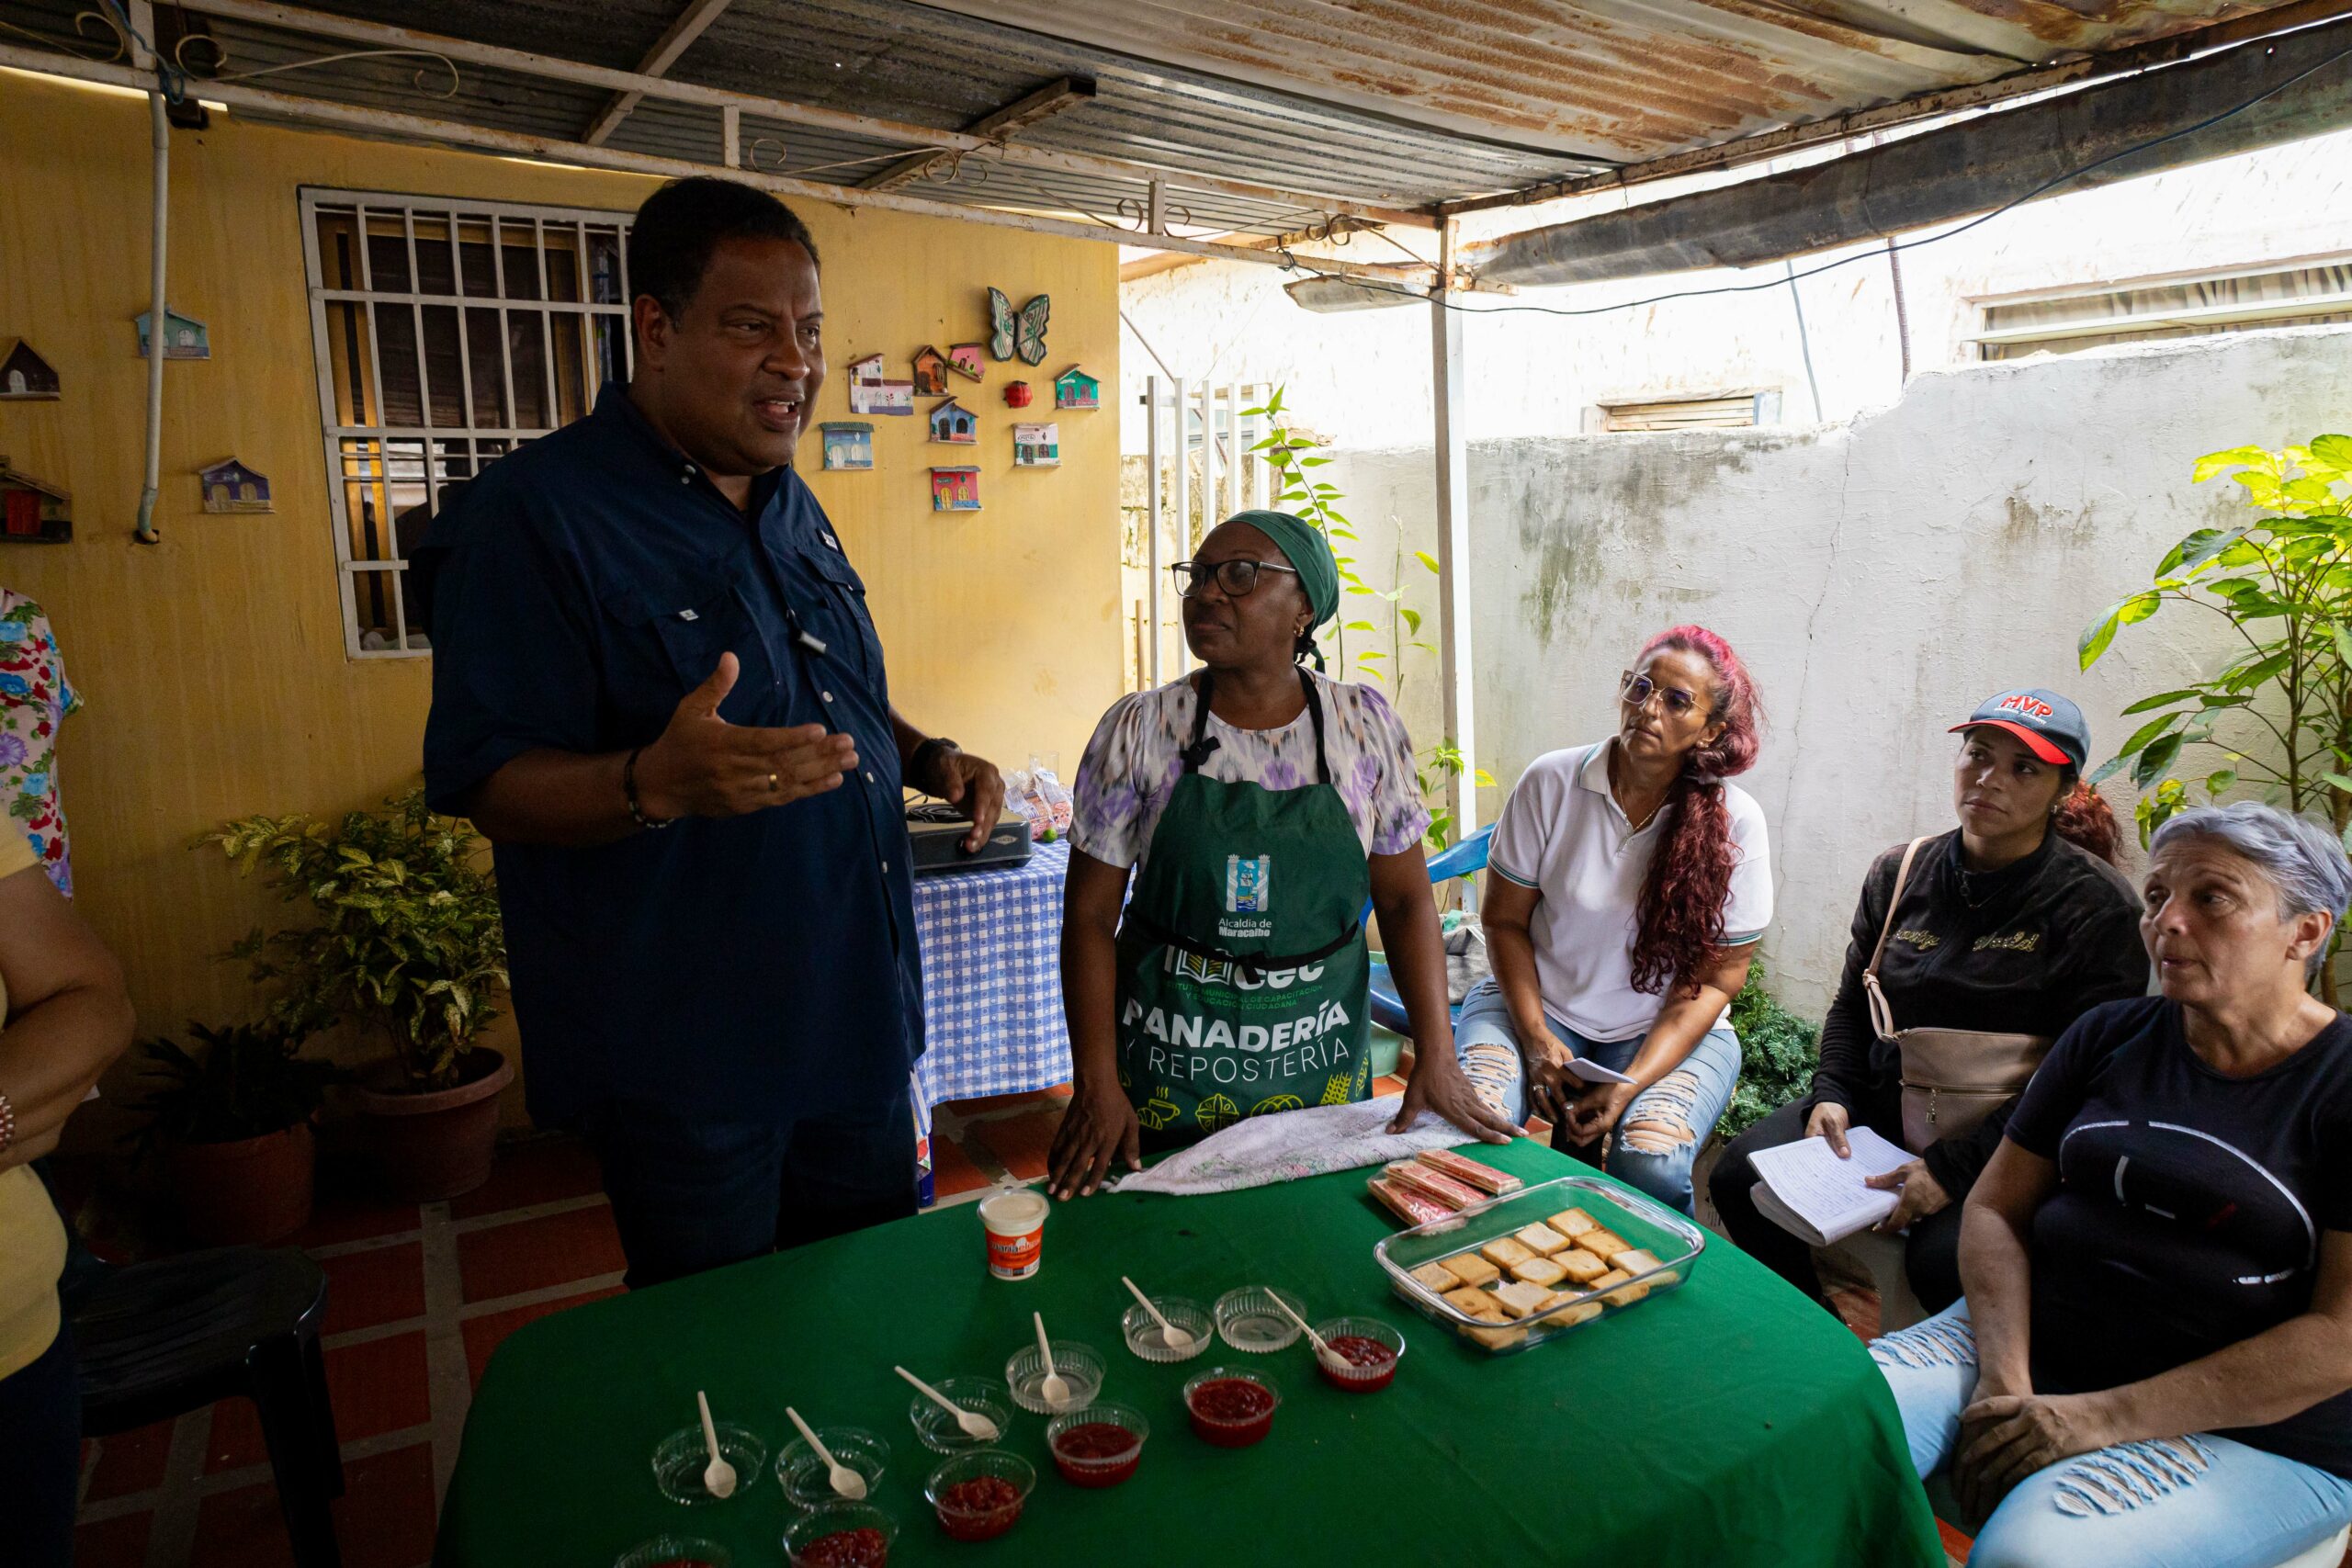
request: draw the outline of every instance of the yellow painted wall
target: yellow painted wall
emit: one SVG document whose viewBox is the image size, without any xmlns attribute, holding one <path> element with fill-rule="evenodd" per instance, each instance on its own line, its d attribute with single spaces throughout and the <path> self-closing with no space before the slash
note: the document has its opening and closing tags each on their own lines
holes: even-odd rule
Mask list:
<svg viewBox="0 0 2352 1568">
<path fill-rule="evenodd" d="M 131 540 L 142 471 L 145 373 L 130 321 L 147 304 L 149 120 L 141 99 L 0 72 L 0 337 L 25 335 L 62 375 L 62 401 L 0 403 L 0 454 L 74 492 L 75 537 L 68 546 L 0 545 L 0 581 L 45 604 L 88 711 L 66 726 L 60 761 L 81 909 L 124 960 L 145 1031 L 245 1016 L 251 997 L 239 971 L 209 958 L 275 908 L 190 840 L 226 817 L 259 811 L 334 812 L 379 800 L 416 775 L 430 681 L 425 660 L 351 660 L 345 655 L 299 221 L 298 187 L 313 186 L 633 210 L 656 181 L 242 124 L 217 114 L 209 130 L 173 132 L 169 300 L 209 325 L 214 357 L 166 366 L 159 546 Z M 1054 298 L 1046 365 L 998 364 L 965 400 L 983 427 L 978 448 L 928 446 L 922 416 L 879 420 L 874 472 L 820 474 L 815 432 L 803 446 L 809 479 L 868 583 L 899 707 L 915 722 L 1014 767 L 1032 750 L 1059 750 L 1067 769 L 1121 683 L 1116 411 L 1053 413 L 1049 377 L 1074 362 L 1117 388 L 1116 248 L 946 220 L 802 204 L 823 255 L 831 377 L 816 417 L 845 419 L 848 361 L 879 349 L 901 378 L 918 347 L 986 337 L 985 286 Z M 195 469 L 232 453 L 272 479 L 274 515 L 202 513 Z M 1063 466 L 1015 472 L 1001 384 L 1019 370 L 1041 393 L 1022 419 L 1059 420 Z M 925 469 L 934 461 L 981 465 L 983 512 L 933 514 Z"/>
</svg>

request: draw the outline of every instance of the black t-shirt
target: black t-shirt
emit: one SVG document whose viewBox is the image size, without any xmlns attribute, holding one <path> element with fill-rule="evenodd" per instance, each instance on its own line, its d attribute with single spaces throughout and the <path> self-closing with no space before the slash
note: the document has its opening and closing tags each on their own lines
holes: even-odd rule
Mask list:
<svg viewBox="0 0 2352 1568">
<path fill-rule="evenodd" d="M 2032 1370 L 2037 1388 L 2054 1393 L 2090 1392 L 2143 1380 L 2245 1339 L 2310 1310 L 2324 1232 L 2352 1230 L 2352 1024 L 2342 1014 L 2292 1056 L 2254 1077 L 2228 1077 L 2206 1065 L 2186 1041 L 2177 1003 L 2147 998 L 2097 1008 L 2065 1032 L 2039 1070 L 2007 1128 L 2012 1142 L 2059 1166 L 2059 1187 L 2035 1215 L 2032 1230 Z M 2352 1479 L 2352 1392 L 2267 1427 L 2226 1431 L 2224 1435 Z"/>
<path fill-rule="evenodd" d="M 2052 832 L 2032 854 L 1990 874 L 1966 871 L 1957 829 L 1920 844 L 1878 971 L 1897 1029 L 1926 1027 L 2056 1037 L 2095 1005 L 2145 994 L 2149 965 L 2138 930 L 2141 901 L 2120 872 Z M 1844 1104 L 1861 1121 L 1892 1122 L 1900 1066 L 1896 1047 L 1876 1040 L 1861 980 L 1883 925 L 1904 850 L 1899 846 L 1882 853 L 1864 880 L 1840 987 L 1823 1027 L 1813 1100 Z M 1955 1201 L 1962 1198 L 1998 1144 L 2010 1107 L 2003 1106 L 1975 1131 L 1922 1150 L 1931 1172 Z"/>
</svg>

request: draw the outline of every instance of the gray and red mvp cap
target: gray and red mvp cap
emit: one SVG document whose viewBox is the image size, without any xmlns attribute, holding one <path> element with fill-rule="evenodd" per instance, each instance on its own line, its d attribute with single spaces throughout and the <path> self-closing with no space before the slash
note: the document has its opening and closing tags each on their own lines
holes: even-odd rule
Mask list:
<svg viewBox="0 0 2352 1568">
<path fill-rule="evenodd" d="M 1984 702 L 1966 721 L 1951 728 L 1954 734 L 1979 726 L 1993 726 L 2013 734 L 2044 762 L 2082 770 L 2086 767 L 2089 746 L 2088 728 L 2080 708 L 2066 697 L 2044 689 L 2018 689 L 2000 693 Z"/>
</svg>

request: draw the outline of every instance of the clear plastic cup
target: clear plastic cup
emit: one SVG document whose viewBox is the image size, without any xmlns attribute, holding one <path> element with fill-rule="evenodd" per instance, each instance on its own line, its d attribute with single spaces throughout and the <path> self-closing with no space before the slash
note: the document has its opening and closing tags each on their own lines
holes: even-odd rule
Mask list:
<svg viewBox="0 0 2352 1568">
<path fill-rule="evenodd" d="M 830 1470 L 805 1440 L 797 1438 L 779 1452 L 775 1465 L 776 1478 L 789 1501 L 797 1507 L 810 1509 L 839 1498 L 831 1484 Z M 866 1429 L 846 1427 L 817 1427 L 817 1435 L 836 1461 L 862 1476 L 870 1494 L 880 1481 L 891 1454 L 886 1440 Z"/>
<path fill-rule="evenodd" d="M 1189 1299 L 1156 1295 L 1148 1298 L 1171 1325 L 1191 1335 L 1191 1345 L 1181 1350 L 1171 1349 L 1158 1324 L 1140 1303 L 1128 1307 L 1121 1319 L 1123 1337 L 1129 1350 L 1140 1359 L 1158 1363 L 1173 1363 L 1189 1359 L 1204 1351 L 1215 1337 L 1210 1310 Z"/>
<path fill-rule="evenodd" d="M 885 1568 L 899 1529 L 892 1516 L 871 1503 L 843 1501 L 827 1504 L 804 1513 L 786 1527 L 782 1541 L 791 1568 Z"/>
<path fill-rule="evenodd" d="M 1036 1480 L 1036 1471 L 1026 1460 L 1000 1449 L 985 1449 L 948 1458 L 933 1471 L 924 1490 L 943 1530 L 955 1541 L 979 1541 L 1004 1534 L 1017 1524 Z"/>
<path fill-rule="evenodd" d="M 1046 1373 L 1045 1360 L 1034 1342 L 1014 1353 L 1006 1365 L 1005 1377 L 1012 1398 L 1023 1409 L 1034 1414 L 1052 1416 L 1090 1404 L 1099 1394 L 1106 1368 L 1102 1357 L 1090 1347 L 1076 1341 L 1052 1340 L 1055 1370 L 1069 1388 L 1066 1403 L 1058 1407 L 1046 1403 L 1041 1389 Z"/>
<path fill-rule="evenodd" d="M 711 1495 L 703 1479 L 710 1458 L 700 1424 L 681 1429 L 665 1438 L 653 1453 L 651 1464 L 659 1489 L 673 1502 L 691 1506 L 710 1506 L 741 1497 L 754 1483 L 767 1463 L 768 1452 L 765 1441 L 748 1428 L 733 1422 L 714 1422 L 721 1454 L 736 1472 L 737 1484 L 728 1500 Z"/>
<path fill-rule="evenodd" d="M 990 1443 L 966 1432 L 954 1415 L 926 1396 L 917 1395 L 908 1413 L 921 1442 L 937 1453 L 950 1454 L 989 1447 Z M 952 1377 L 933 1385 L 957 1407 L 987 1418 L 999 1428 L 999 1442 L 1010 1427 L 1012 1412 L 1007 1389 L 996 1381 L 979 1377 Z"/>
<path fill-rule="evenodd" d="M 1048 1423 L 1046 1440 L 1057 1468 L 1065 1480 L 1081 1488 L 1098 1489 L 1117 1485 L 1134 1474 L 1150 1428 L 1141 1413 L 1125 1405 L 1104 1403 L 1069 1411 Z"/>
<path fill-rule="evenodd" d="M 663 1534 L 640 1543 L 615 1561 L 614 1568 L 732 1568 L 732 1556 L 723 1545 L 704 1539 Z"/>
</svg>

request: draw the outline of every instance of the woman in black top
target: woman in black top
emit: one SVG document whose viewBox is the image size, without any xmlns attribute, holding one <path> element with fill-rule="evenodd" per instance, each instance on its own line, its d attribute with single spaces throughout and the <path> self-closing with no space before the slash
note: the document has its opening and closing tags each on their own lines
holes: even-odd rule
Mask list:
<svg viewBox="0 0 2352 1568">
<path fill-rule="evenodd" d="M 2103 853 L 2113 853 L 2112 818 L 2076 777 L 2088 750 L 2087 730 L 2075 704 L 2045 691 L 2003 693 L 1986 701 L 1966 723 L 1953 777 L 1960 828 L 1919 846 L 1880 963 L 1879 980 L 1898 1025 L 2056 1037 L 2093 1005 L 2145 993 L 2149 968 L 2138 934 L 2139 902 L 2120 871 L 2067 837 L 2090 838 L 2104 827 Z M 1875 1038 L 1861 977 L 1880 940 L 1904 845 L 1879 856 L 1865 880 L 1841 984 L 1821 1032 L 1820 1062 L 1810 1095 L 1768 1115 L 1729 1145 L 1710 1177 L 1710 1193 L 1730 1239 L 1826 1307 L 1809 1247 L 1755 1209 L 1751 1154 L 1810 1136 L 1825 1136 L 1842 1156 L 1849 1127 L 1861 1123 L 1901 1144 L 1899 1052 Z M 1959 1298 L 1959 1206 L 2001 1138 L 2014 1099 L 1965 1135 L 1937 1142 L 1874 1185 L 1901 1189 L 1896 1208 L 1878 1228 L 1889 1234 L 1906 1230 L 1905 1271 L 1919 1303 L 1932 1314 Z"/>
<path fill-rule="evenodd" d="M 1962 1256 L 1967 1301 L 1871 1347 L 1901 1409 L 1915 1466 L 1923 1477 L 1948 1466 L 1964 1511 L 1984 1518 L 1973 1562 L 2271 1568 L 2352 1524 L 2352 1025 L 2308 989 L 2352 897 L 2352 866 L 2329 829 L 2250 802 L 2176 815 L 2154 835 L 2143 930 L 2163 995 L 2097 1008 L 2061 1038 L 2035 1077 L 1965 1206 Z"/>
</svg>

